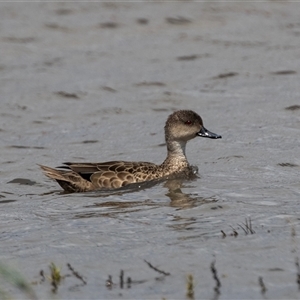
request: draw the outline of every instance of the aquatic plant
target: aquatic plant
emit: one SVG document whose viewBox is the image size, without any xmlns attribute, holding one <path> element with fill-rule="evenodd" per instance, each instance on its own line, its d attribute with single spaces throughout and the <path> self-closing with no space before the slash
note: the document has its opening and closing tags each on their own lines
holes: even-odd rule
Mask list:
<svg viewBox="0 0 300 300">
<path fill-rule="evenodd" d="M 37 298 L 35 293 L 31 286 L 23 276 L 19 272 L 8 266 L 1 263 L 0 264 L 0 276 L 2 277 L 3 281 L 12 285 L 18 289 L 27 296 L 27 298 L 35 300 Z M 0 288 L 0 295 L 2 299 L 12 299 L 12 296 L 5 291 L 4 289 Z"/>
</svg>

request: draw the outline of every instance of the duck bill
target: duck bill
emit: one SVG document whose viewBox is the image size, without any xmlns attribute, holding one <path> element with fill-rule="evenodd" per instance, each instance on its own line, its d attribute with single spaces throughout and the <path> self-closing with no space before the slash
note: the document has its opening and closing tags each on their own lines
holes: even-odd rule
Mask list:
<svg viewBox="0 0 300 300">
<path fill-rule="evenodd" d="M 198 136 L 203 137 L 214 139 L 218 139 L 223 137 L 222 136 L 211 132 L 205 128 L 203 126 L 200 131 L 197 134 Z"/>
</svg>

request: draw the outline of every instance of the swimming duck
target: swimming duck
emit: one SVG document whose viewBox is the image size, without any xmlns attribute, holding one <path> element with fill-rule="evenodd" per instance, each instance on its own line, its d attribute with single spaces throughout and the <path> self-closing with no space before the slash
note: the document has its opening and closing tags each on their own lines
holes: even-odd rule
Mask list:
<svg viewBox="0 0 300 300">
<path fill-rule="evenodd" d="M 165 125 L 165 137 L 167 148 L 167 156 L 163 163 L 159 165 L 147 162 L 112 161 L 96 163 L 85 163 L 67 162 L 59 169 L 50 168 L 49 166 L 40 165 L 45 175 L 52 179 L 56 180 L 63 189 L 68 192 L 83 192 L 102 189 L 113 189 L 122 187 L 129 184 L 167 178 L 177 176 L 192 169 L 188 162 L 185 153 L 186 143 L 190 140 L 198 136 L 214 139 L 218 139 L 222 136 L 211 132 L 204 127 L 202 119 L 198 114 L 190 110 L 179 110 L 171 114 L 168 118 Z"/>
</svg>

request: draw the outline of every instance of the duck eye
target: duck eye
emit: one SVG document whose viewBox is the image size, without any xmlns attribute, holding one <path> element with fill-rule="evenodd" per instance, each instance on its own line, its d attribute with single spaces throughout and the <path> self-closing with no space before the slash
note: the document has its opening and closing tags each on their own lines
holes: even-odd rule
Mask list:
<svg viewBox="0 0 300 300">
<path fill-rule="evenodd" d="M 184 122 L 186 123 L 184 124 L 188 125 L 192 125 L 192 122 L 189 120 L 188 120 Z"/>
</svg>

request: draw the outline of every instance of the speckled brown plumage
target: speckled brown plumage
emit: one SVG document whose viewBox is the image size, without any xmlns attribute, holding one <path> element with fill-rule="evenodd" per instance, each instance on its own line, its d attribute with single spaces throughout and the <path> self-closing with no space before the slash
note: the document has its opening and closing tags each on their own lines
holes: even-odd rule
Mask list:
<svg viewBox="0 0 300 300">
<path fill-rule="evenodd" d="M 112 189 L 119 188 L 132 183 L 144 182 L 176 175 L 190 171 L 190 167 L 185 154 L 185 147 L 187 142 L 197 136 L 212 138 L 220 138 L 222 137 L 209 131 L 204 128 L 201 117 L 193 111 L 185 110 L 181 110 L 175 112 L 168 117 L 165 127 L 165 136 L 168 152 L 167 158 L 161 165 L 145 162 L 112 161 L 100 163 L 76 163 L 68 162 L 60 169 L 54 169 L 46 166 L 40 165 L 46 176 L 57 181 L 63 189 L 69 192 L 82 192 L 100 189 Z"/>
</svg>

